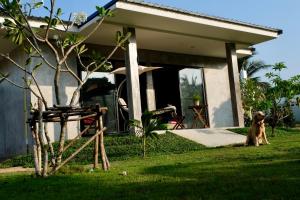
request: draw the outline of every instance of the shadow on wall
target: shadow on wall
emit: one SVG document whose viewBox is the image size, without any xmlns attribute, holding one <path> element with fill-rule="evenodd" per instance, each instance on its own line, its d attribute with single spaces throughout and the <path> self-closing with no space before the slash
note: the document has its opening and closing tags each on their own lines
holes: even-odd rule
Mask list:
<svg viewBox="0 0 300 200">
<path fill-rule="evenodd" d="M 220 104 L 220 106 L 211 108 L 212 112 L 211 114 L 210 112 L 210 126 L 213 127 L 230 127 L 234 126 L 232 108 L 232 104 L 231 99 L 228 99 Z"/>
<path fill-rule="evenodd" d="M 76 87 L 69 86 L 65 85 L 62 84 L 60 94 L 61 100 L 61 104 L 64 105 L 69 105 L 70 101 L 74 91 L 75 91 Z M 75 138 L 79 133 L 79 122 L 68 122 L 67 125 L 66 135 L 65 136 L 65 140 L 69 140 Z M 59 123 L 55 123 L 51 126 L 54 126 L 54 139 L 55 141 L 59 141 L 60 135 L 60 125 Z M 56 102 L 55 93 L 53 88 L 53 92 L 52 99 L 53 97 L 53 102 Z"/>
<path fill-rule="evenodd" d="M 49 107 L 53 107 L 56 103 L 55 93 L 54 91 L 54 87 L 49 85 L 41 85 L 41 90 L 45 92 L 43 92 Z M 74 90 L 75 90 L 75 87 L 70 86 L 66 86 L 62 84 L 60 92 L 61 102 L 62 105 L 68 105 L 69 103 Z M 58 141 L 60 137 L 60 124 L 58 123 L 54 123 L 50 122 L 52 123 L 48 123 L 48 130 L 51 141 Z M 69 122 L 67 128 L 65 140 L 71 139 L 77 136 L 78 134 L 79 126 L 79 122 Z M 33 95 L 31 101 L 32 103 L 36 108 L 37 104 L 37 100 Z"/>
</svg>

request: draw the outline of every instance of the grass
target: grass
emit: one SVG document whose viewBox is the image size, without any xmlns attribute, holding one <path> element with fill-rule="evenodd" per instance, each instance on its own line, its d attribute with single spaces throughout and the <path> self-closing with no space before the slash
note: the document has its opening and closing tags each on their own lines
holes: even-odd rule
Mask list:
<svg viewBox="0 0 300 200">
<path fill-rule="evenodd" d="M 81 166 L 70 166 L 61 173 L 45 179 L 34 178 L 29 174 L 10 174 L 0 175 L 0 199 L 72 199 L 298 199 L 300 195 L 300 131 L 278 129 L 278 136 L 269 138 L 271 145 L 265 145 L 258 147 L 242 147 L 204 148 L 179 154 L 154 154 L 144 159 L 136 157 L 112 162 L 112 169 L 106 173 L 100 170 L 92 171 Z M 128 172 L 127 176 L 120 175 L 124 171 Z M 246 130 L 239 129 L 235 131 L 245 132 Z"/>
<path fill-rule="evenodd" d="M 283 136 L 291 134 L 299 134 L 299 129 L 293 128 L 288 128 L 280 127 L 275 129 L 275 136 Z M 248 129 L 246 126 L 245 128 L 241 128 L 227 129 L 236 133 L 237 133 L 245 135 L 249 134 L 248 133 Z M 268 137 L 271 137 L 271 129 L 270 127 L 266 127 L 266 133 Z"/>
<path fill-rule="evenodd" d="M 159 139 L 148 139 L 147 154 L 150 156 L 156 155 L 173 154 L 178 154 L 186 152 L 199 150 L 204 148 L 203 146 L 175 135 L 171 133 L 167 132 L 167 134 L 159 135 Z M 136 157 L 141 157 L 142 153 L 141 138 L 138 138 L 132 135 L 126 135 L 122 136 L 105 136 L 105 145 L 108 157 L 110 161 L 114 161 L 125 160 Z M 33 162 L 32 155 L 26 155 L 24 156 L 19 156 L 5 161 L 0 164 L 0 168 L 14 167 L 17 166 L 29 167 L 33 167 Z M 72 160 L 71 160 L 70 164 L 89 164 L 93 163 L 93 158 L 94 144 L 92 143 L 80 153 Z M 70 155 L 80 146 L 87 141 L 87 138 L 83 138 L 78 141 L 74 147 L 67 150 L 64 157 L 68 157 Z M 57 143 L 53 145 L 57 148 Z"/>
</svg>

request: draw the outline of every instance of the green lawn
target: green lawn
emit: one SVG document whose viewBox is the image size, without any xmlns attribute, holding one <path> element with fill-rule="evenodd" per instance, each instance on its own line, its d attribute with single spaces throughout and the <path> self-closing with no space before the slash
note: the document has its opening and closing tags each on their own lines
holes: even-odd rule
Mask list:
<svg viewBox="0 0 300 200">
<path fill-rule="evenodd" d="M 60 174 L 44 179 L 34 178 L 29 174 L 12 174 L 0 175 L 0 199 L 96 199 L 220 199 L 299 199 L 300 193 L 300 132 L 280 129 L 276 138 L 269 138 L 271 145 L 257 147 L 229 147 L 209 149 L 201 148 L 176 154 L 168 153 L 162 154 L 154 153 L 145 159 L 135 157 L 112 162 L 112 168 L 109 172 L 97 171 L 92 172 L 80 166 L 72 166 L 64 169 Z M 127 176 L 120 175 L 123 171 L 127 171 Z M 245 132 L 245 129 L 239 129 L 238 132 Z"/>
</svg>

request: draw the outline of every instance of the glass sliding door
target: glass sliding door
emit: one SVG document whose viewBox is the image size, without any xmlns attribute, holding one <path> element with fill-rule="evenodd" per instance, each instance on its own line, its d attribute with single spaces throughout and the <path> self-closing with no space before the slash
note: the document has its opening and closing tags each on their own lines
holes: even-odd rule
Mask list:
<svg viewBox="0 0 300 200">
<path fill-rule="evenodd" d="M 179 76 L 180 82 L 179 86 L 180 90 L 181 105 L 182 111 L 182 115 L 186 117 L 184 121 L 187 126 L 187 128 L 191 128 L 192 126 L 194 116 L 193 112 L 189 107 L 193 106 L 194 105 L 193 98 L 195 95 L 200 96 L 200 104 L 204 105 L 205 104 L 205 96 L 203 80 L 203 76 L 202 69 L 198 68 L 186 68 L 179 71 Z M 196 128 L 203 128 L 203 125 L 199 124 Z"/>
</svg>

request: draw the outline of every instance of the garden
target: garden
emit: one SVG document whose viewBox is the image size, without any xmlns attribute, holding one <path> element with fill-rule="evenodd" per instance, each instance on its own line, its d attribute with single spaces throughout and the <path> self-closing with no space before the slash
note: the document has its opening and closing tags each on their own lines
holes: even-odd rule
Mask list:
<svg viewBox="0 0 300 200">
<path fill-rule="evenodd" d="M 289 129 L 281 128 L 276 130 L 277 136 L 268 138 L 272 145 L 265 145 L 258 147 L 235 146 L 216 148 L 207 148 L 169 133 L 154 140 L 150 139 L 148 144 L 149 152 L 148 156 L 141 160 L 141 140 L 128 136 L 107 138 L 107 153 L 111 160 L 111 171 L 93 170 L 91 165 L 87 165 L 90 158 L 86 158 L 89 153 L 83 152 L 71 163 L 63 168 L 58 174 L 45 178 L 37 178 L 31 173 L 0 174 L 0 199 L 40 199 L 44 194 L 47 199 L 80 199 L 200 199 L 297 199 L 300 194 L 300 162 L 299 158 L 300 152 L 300 131 L 296 129 Z M 1 167 L 16 166 L 20 165 L 32 167 L 31 158 L 25 156 L 9 160 L 1 164 Z M 246 134 L 247 128 L 232 130 L 238 133 Z M 272 133 L 269 128 L 266 133 Z"/>
</svg>

